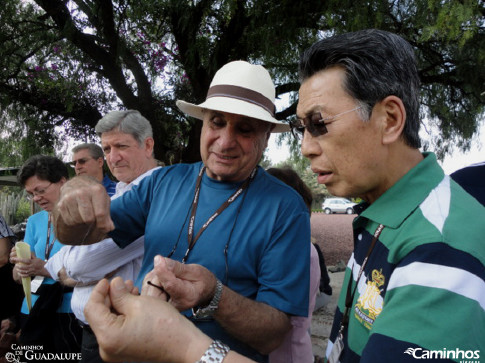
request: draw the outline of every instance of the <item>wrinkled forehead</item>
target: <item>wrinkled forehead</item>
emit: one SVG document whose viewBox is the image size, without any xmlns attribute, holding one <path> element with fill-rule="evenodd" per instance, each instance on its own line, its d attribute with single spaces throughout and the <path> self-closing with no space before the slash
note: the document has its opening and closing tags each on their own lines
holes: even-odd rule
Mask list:
<svg viewBox="0 0 485 363">
<path fill-rule="evenodd" d="M 302 118 L 312 113 L 331 110 L 338 103 L 352 99 L 350 95 L 344 89 L 343 84 L 345 77 L 345 71 L 340 67 L 333 67 L 318 72 L 303 81 L 299 90 L 299 98 L 296 112 L 298 117 Z"/>
<path fill-rule="evenodd" d="M 120 143 L 127 143 L 131 144 L 134 143 L 138 144 L 138 143 L 135 137 L 130 133 L 126 133 L 116 129 L 107 132 L 103 132 L 101 136 L 101 144 L 104 146 L 116 145 Z"/>
</svg>

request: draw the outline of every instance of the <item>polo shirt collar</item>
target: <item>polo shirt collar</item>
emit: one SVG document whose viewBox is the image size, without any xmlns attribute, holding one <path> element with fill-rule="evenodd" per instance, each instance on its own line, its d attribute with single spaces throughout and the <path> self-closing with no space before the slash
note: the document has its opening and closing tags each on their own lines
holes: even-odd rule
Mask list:
<svg viewBox="0 0 485 363">
<path fill-rule="evenodd" d="M 363 205 L 364 209 L 361 214 L 357 217 L 354 224 L 358 225 L 365 222 L 360 219 L 367 219 L 391 228 L 398 228 L 407 217 L 422 203 L 432 190 L 443 180 L 444 172 L 437 162 L 435 153 L 423 152 L 424 159 L 413 168 L 373 203 L 365 208 L 365 202 Z"/>
</svg>

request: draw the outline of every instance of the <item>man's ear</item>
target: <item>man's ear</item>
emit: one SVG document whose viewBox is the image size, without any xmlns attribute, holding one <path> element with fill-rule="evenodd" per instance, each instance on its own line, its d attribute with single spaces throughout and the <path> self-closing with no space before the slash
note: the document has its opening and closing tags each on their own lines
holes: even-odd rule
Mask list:
<svg viewBox="0 0 485 363">
<path fill-rule="evenodd" d="M 102 168 L 104 164 L 104 159 L 103 157 L 99 157 L 97 160 L 98 165 Z"/>
<path fill-rule="evenodd" d="M 147 155 L 151 156 L 153 154 L 154 144 L 154 139 L 151 137 L 147 137 L 145 140 L 145 150 L 147 151 Z"/>
<path fill-rule="evenodd" d="M 382 143 L 385 145 L 391 144 L 397 141 L 401 136 L 405 125 L 406 119 L 406 111 L 404 105 L 402 101 L 399 97 L 395 96 L 388 96 L 378 103 L 381 105 L 384 118 L 382 137 Z"/>
</svg>

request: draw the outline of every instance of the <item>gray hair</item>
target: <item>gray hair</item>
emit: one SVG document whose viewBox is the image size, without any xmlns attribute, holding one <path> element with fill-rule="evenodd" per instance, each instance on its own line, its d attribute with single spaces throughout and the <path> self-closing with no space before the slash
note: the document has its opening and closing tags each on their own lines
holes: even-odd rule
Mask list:
<svg viewBox="0 0 485 363">
<path fill-rule="evenodd" d="M 92 143 L 84 143 L 76 146 L 72 149 L 72 153 L 76 153 L 79 151 L 87 149 L 89 150 L 89 153 L 92 158 L 98 160 L 96 159 L 103 158 L 104 160 L 104 155 L 103 150 L 99 145 Z"/>
<path fill-rule="evenodd" d="M 126 111 L 111 111 L 98 121 L 95 128 L 97 135 L 101 137 L 102 133 L 117 130 L 124 133 L 131 134 L 141 146 L 148 137 L 153 137 L 153 133 L 151 125 L 147 119 L 141 115 L 139 111 L 133 110 L 128 110 Z"/>
<path fill-rule="evenodd" d="M 399 97 L 403 102 L 406 112 L 406 120 L 402 136 L 406 144 L 414 148 L 419 148 L 421 144 L 419 136 L 420 121 L 419 114 L 419 104 L 420 83 L 414 51 L 410 44 L 398 35 L 380 30 L 369 29 L 360 31 L 333 36 L 316 42 L 302 54 L 299 65 L 299 71 L 300 81 L 303 82 L 318 72 L 336 66 L 344 67 L 346 76 L 342 86 L 347 93 L 356 100 L 359 106 L 363 106 L 364 112 L 363 119 L 369 119 L 372 109 L 376 103 L 391 95 Z"/>
</svg>

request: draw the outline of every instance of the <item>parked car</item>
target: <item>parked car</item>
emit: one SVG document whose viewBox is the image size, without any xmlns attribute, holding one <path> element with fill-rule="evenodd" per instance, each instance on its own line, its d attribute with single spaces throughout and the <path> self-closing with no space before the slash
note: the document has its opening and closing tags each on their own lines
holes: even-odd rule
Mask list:
<svg viewBox="0 0 485 363">
<path fill-rule="evenodd" d="M 345 198 L 335 198 L 328 198 L 322 203 L 322 208 L 325 214 L 342 213 L 350 214 L 354 214 L 353 206 L 357 205 Z"/>
</svg>

